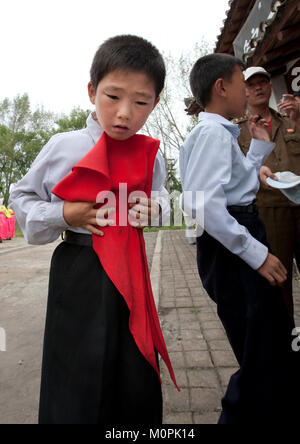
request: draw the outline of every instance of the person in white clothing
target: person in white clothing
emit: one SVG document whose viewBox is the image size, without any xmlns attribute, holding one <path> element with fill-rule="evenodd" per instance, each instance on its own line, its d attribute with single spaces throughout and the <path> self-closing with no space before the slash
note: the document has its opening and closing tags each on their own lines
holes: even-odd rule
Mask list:
<svg viewBox="0 0 300 444">
<path fill-rule="evenodd" d="M 41 245 L 55 241 L 66 230 L 64 241 L 55 249 L 51 263 L 47 315 L 45 333 L 39 416 L 40 424 L 100 424 L 106 427 L 111 424 L 162 424 L 162 391 L 158 373 L 149 360 L 158 368 L 157 351 L 163 340 L 158 338 L 159 330 L 156 326 L 155 347 L 151 348 L 154 331 L 155 313 L 145 306 L 141 291 L 136 299 L 137 289 L 146 288 L 147 269 L 142 262 L 135 276 L 121 260 L 131 253 L 142 254 L 143 242 L 141 230 L 151 223 L 153 214 L 159 219 L 159 203 L 163 214 L 168 211 L 168 194 L 164 187 L 166 173 L 162 156 L 155 151 L 145 151 L 142 141 L 138 152 L 142 159 L 141 164 L 131 155 L 137 151 L 131 144 L 157 104 L 165 82 L 165 64 L 159 52 L 150 42 L 136 36 L 116 36 L 104 42 L 98 49 L 91 67 L 91 77 L 88 87 L 89 97 L 96 110 L 88 118 L 85 130 L 54 135 L 37 157 L 30 170 L 11 191 L 10 200 L 27 243 Z M 117 154 L 124 160 L 124 177 L 136 192 L 147 185 L 147 197 L 139 197 L 139 203 L 132 204 L 126 192 L 126 213 L 134 219 L 136 225 L 114 226 L 107 217 L 110 209 L 95 208 L 99 198 L 61 199 L 53 192 L 57 185 L 70 176 L 78 164 L 104 140 L 117 149 L 106 152 L 107 158 L 93 159 L 101 168 L 106 166 L 111 183 L 115 183 L 115 198 L 120 200 L 120 183 Z M 113 267 L 108 268 L 95 251 L 95 240 L 103 247 L 102 252 L 116 249 L 115 260 L 117 271 L 113 276 L 109 273 Z M 147 337 L 133 334 L 142 332 L 131 321 L 132 305 L 140 318 L 153 323 L 153 329 L 145 326 Z M 81 191 L 88 188 L 88 181 L 77 180 Z M 117 274 L 123 282 L 122 289 L 115 283 Z M 133 248 L 130 239 L 137 239 L 137 232 L 139 240 Z M 99 181 L 99 192 L 106 192 Z M 115 238 L 109 243 L 104 242 L 115 234 Z M 124 286 L 129 296 L 126 300 L 123 290 Z M 136 300 L 127 303 L 132 294 Z M 89 170 L 88 179 L 92 176 L 93 170 Z M 147 285 L 146 296 L 151 295 Z M 147 302 L 150 307 L 152 300 L 148 297 Z M 149 356 L 142 352 L 149 349 Z"/>
<path fill-rule="evenodd" d="M 275 146 L 270 140 L 265 121 L 258 116 L 249 118 L 249 129 L 253 137 L 249 153 L 246 158 L 238 146 L 239 127 L 230 121 L 245 114 L 246 106 L 246 96 L 242 62 L 232 56 L 221 54 L 214 54 L 199 59 L 192 70 L 190 77 L 191 89 L 199 105 L 206 109 L 199 115 L 199 122 L 182 146 L 180 153 L 180 169 L 183 188 L 183 210 L 201 224 L 203 208 L 197 204 L 196 192 L 204 192 L 204 234 L 197 238 L 197 258 L 199 274 L 206 290 L 218 307 L 218 313 L 240 367 L 239 371 L 232 376 L 222 404 L 223 408 L 219 424 L 261 424 L 291 421 L 298 402 L 296 390 L 299 372 L 299 354 L 293 352 L 291 346 L 291 335 L 294 327 L 278 287 L 285 281 L 287 273 L 280 261 L 272 255 L 267 244 L 265 228 L 259 217 L 255 201 L 259 185 L 258 175 L 262 165 Z M 193 198 L 185 198 L 191 194 Z"/>
</svg>

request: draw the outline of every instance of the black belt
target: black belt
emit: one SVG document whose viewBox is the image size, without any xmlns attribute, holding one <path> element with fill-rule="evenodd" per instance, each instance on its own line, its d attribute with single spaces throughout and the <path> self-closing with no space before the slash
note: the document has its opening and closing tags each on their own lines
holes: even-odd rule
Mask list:
<svg viewBox="0 0 300 444">
<path fill-rule="evenodd" d="M 251 204 L 247 206 L 228 206 L 227 208 L 230 213 L 235 213 L 242 214 L 240 213 L 247 214 L 258 214 L 258 208 L 256 204 L 254 203 Z"/>
<path fill-rule="evenodd" d="M 85 234 L 72 232 L 73 231 L 66 231 L 63 240 L 68 243 L 74 244 L 82 246 L 91 247 L 93 246 L 92 237 L 92 235 Z"/>
</svg>

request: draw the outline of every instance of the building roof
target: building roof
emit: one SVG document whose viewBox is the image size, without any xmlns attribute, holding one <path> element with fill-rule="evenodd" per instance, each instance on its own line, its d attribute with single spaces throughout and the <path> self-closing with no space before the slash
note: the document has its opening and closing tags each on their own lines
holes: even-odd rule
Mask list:
<svg viewBox="0 0 300 444">
<path fill-rule="evenodd" d="M 226 13 L 227 18 L 224 21 L 224 25 L 221 29 L 221 34 L 219 35 L 217 40 L 215 52 L 226 53 L 234 55 L 233 42 L 239 33 L 246 20 L 256 1 L 257 0 L 229 0 L 229 9 Z"/>
<path fill-rule="evenodd" d="M 273 74 L 279 74 L 285 70 L 288 62 L 299 57 L 300 53 L 299 41 L 300 37 L 300 0 L 264 0 L 263 6 L 269 5 L 269 9 L 264 16 L 259 14 L 260 1 L 256 0 L 231 0 L 229 3 L 230 9 L 227 13 L 227 18 L 217 42 L 215 52 L 221 52 L 234 54 L 234 46 L 239 38 L 244 41 L 242 57 L 247 66 L 264 66 L 267 71 Z"/>
</svg>

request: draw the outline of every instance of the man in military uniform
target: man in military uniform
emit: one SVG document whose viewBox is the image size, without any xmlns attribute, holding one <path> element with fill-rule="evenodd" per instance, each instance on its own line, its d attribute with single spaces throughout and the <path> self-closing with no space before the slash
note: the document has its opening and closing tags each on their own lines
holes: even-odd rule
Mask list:
<svg viewBox="0 0 300 444">
<path fill-rule="evenodd" d="M 276 147 L 267 160 L 266 164 L 273 173 L 287 171 L 300 175 L 300 130 L 290 118 L 277 112 L 268 106 L 272 92 L 271 75 L 262 67 L 252 67 L 245 71 L 246 90 L 248 101 L 249 115 L 259 115 L 268 122 L 271 140 L 276 143 Z M 293 258 L 295 257 L 300 270 L 300 206 L 292 203 L 278 190 L 262 185 L 257 197 L 261 216 L 266 226 L 269 243 L 273 252 L 282 262 L 288 270 L 288 279 L 283 288 L 284 296 L 291 314 L 293 315 Z M 246 154 L 249 149 L 251 138 L 248 128 L 248 118 L 246 117 L 237 122 L 241 130 L 239 141 L 242 151 Z M 300 111 L 296 100 L 291 96 L 294 101 L 295 112 L 299 113 L 296 119 L 299 119 Z"/>
</svg>

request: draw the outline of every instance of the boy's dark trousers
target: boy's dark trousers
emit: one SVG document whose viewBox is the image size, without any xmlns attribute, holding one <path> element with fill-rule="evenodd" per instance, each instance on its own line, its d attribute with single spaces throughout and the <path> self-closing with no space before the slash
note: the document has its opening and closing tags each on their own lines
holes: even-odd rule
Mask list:
<svg viewBox="0 0 300 444">
<path fill-rule="evenodd" d="M 297 412 L 298 390 L 300 370 L 300 352 L 293 352 L 292 347 L 294 323 L 289 315 L 279 288 L 271 286 L 266 279 L 205 232 L 203 236 L 197 239 L 197 258 L 199 273 L 205 289 L 218 306 L 218 314 L 222 322 L 240 367 L 239 371 L 231 377 L 227 391 L 222 401 L 223 410 L 219 422 L 221 424 L 248 424 L 286 422 L 292 423 Z M 264 223 L 259 219 L 257 207 L 252 206 L 253 212 L 243 213 L 228 210 L 239 223 L 247 228 L 254 238 L 267 245 Z"/>
</svg>

